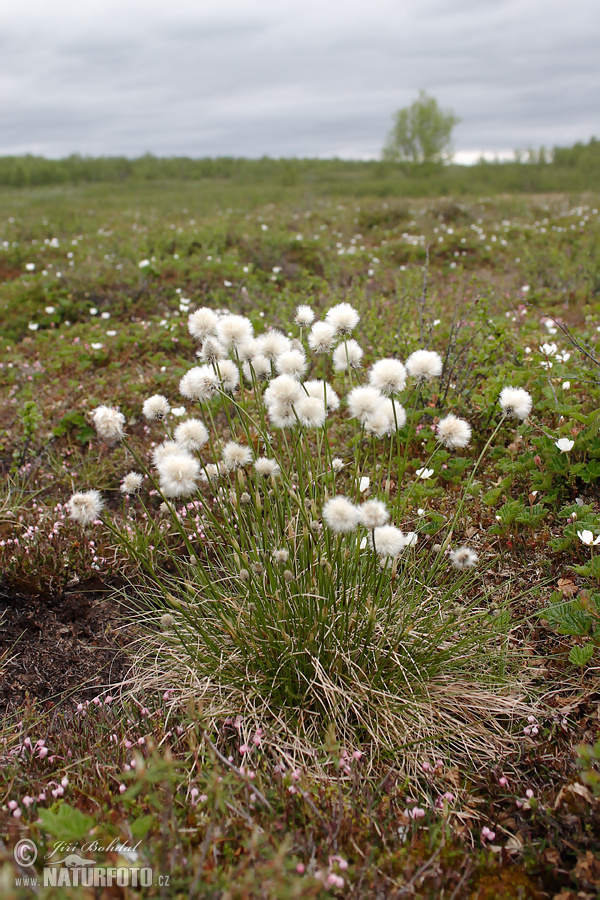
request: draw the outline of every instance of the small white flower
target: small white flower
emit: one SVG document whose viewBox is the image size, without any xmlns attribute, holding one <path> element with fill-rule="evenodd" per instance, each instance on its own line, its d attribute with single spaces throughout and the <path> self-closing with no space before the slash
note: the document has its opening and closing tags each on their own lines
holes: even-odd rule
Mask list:
<svg viewBox="0 0 600 900">
<path fill-rule="evenodd" d="M 506 415 L 513 416 L 519 419 L 524 420 L 530 413 L 532 406 L 532 400 L 531 396 L 528 392 L 521 388 L 505 387 L 501 392 L 499 398 L 499 402 Z"/>
<path fill-rule="evenodd" d="M 359 492 L 362 493 L 366 491 L 370 485 L 370 479 L 367 475 L 360 478 L 359 488 Z"/>
<path fill-rule="evenodd" d="M 360 512 L 359 508 L 346 498 L 342 496 L 338 495 L 327 502 L 323 509 L 323 517 L 330 530 L 336 534 L 353 532 L 357 527 L 360 520 Z"/>
<path fill-rule="evenodd" d="M 338 395 L 328 383 L 321 380 L 311 380 L 306 382 L 301 386 L 308 396 L 317 397 L 326 403 L 328 412 L 334 411 L 339 408 L 340 402 Z"/>
<path fill-rule="evenodd" d="M 312 397 L 304 395 L 294 405 L 294 409 L 301 425 L 307 428 L 318 428 L 324 425 L 326 417 L 326 411 L 323 401 L 317 397 Z"/>
<path fill-rule="evenodd" d="M 39 327 L 39 323 L 31 322 L 29 322 L 28 327 L 29 330 L 33 331 L 37 331 Z"/>
<path fill-rule="evenodd" d="M 125 416 L 117 410 L 106 406 L 100 406 L 93 411 L 92 416 L 93 422 L 98 435 L 101 439 L 111 444 L 123 439 L 124 435 Z"/>
<path fill-rule="evenodd" d="M 574 441 L 566 438 L 561 438 L 555 442 L 555 446 L 562 452 L 566 452 L 570 451 L 573 447 L 575 443 Z"/>
<path fill-rule="evenodd" d="M 471 438 L 471 427 L 468 422 L 451 413 L 439 422 L 437 429 L 437 439 L 448 449 L 452 450 L 467 447 Z"/>
<path fill-rule="evenodd" d="M 104 344 L 100 342 L 92 342 L 90 345 L 92 350 L 97 351 L 97 350 L 101 350 L 104 346 Z"/>
<path fill-rule="evenodd" d="M 185 406 L 182 406 L 178 407 L 173 407 L 171 410 L 171 414 L 176 417 L 181 417 L 185 415 L 186 413 L 186 408 Z"/>
<path fill-rule="evenodd" d="M 335 335 L 345 335 L 351 333 L 361 319 L 356 310 L 349 303 L 340 303 L 328 310 L 325 317 L 325 322 L 333 328 Z"/>
<path fill-rule="evenodd" d="M 91 490 L 86 492 L 80 492 L 73 494 L 67 504 L 69 515 L 72 519 L 80 524 L 85 525 L 90 524 L 97 519 L 104 506 L 104 502 L 99 491 L 95 490 Z"/>
<path fill-rule="evenodd" d="M 147 420 L 151 420 L 164 418 L 170 412 L 170 405 L 167 399 L 162 395 L 153 395 L 153 396 L 145 400 L 142 408 L 143 414 Z"/>
<path fill-rule="evenodd" d="M 365 502 L 360 506 L 360 520 L 362 525 L 370 530 L 384 526 L 387 522 L 389 518 L 389 513 L 385 504 L 381 501 L 373 499 Z"/>
<path fill-rule="evenodd" d="M 600 534 L 595 540 L 592 531 L 585 529 L 582 531 L 577 531 L 578 536 L 585 545 L 592 546 L 598 545 L 600 542 Z"/>
<path fill-rule="evenodd" d="M 406 367 L 398 360 L 391 358 L 380 360 L 373 365 L 369 373 L 369 381 L 371 385 L 385 395 L 390 395 L 401 392 L 404 388 L 406 383 Z"/>
<path fill-rule="evenodd" d="M 351 339 L 339 344 L 334 351 L 332 359 L 335 371 L 346 371 L 348 367 L 357 368 L 360 366 L 363 355 L 363 351 L 359 344 L 355 340 Z"/>
<path fill-rule="evenodd" d="M 174 433 L 175 441 L 188 451 L 192 451 L 200 449 L 209 441 L 209 433 L 204 423 L 197 419 L 192 418 L 178 425 Z"/>
<path fill-rule="evenodd" d="M 33 263 L 27 263 L 25 267 L 27 271 L 34 271 L 35 269 L 35 264 Z"/>
<path fill-rule="evenodd" d="M 416 470 L 415 474 L 421 479 L 426 480 L 430 478 L 434 474 L 434 470 L 429 468 L 424 467 Z"/>
<path fill-rule="evenodd" d="M 254 463 L 254 467 L 257 473 L 258 474 L 264 477 L 277 476 L 280 472 L 280 466 L 275 460 L 265 457 L 258 457 Z"/>
<path fill-rule="evenodd" d="M 456 568 L 461 570 L 473 567 L 478 563 L 478 555 L 472 550 L 466 546 L 462 546 L 451 552 L 450 555 L 451 564 Z"/>
<path fill-rule="evenodd" d="M 311 307 L 304 305 L 299 305 L 296 310 L 296 313 L 294 321 L 299 327 L 304 328 L 309 327 L 314 322 L 315 314 Z"/>
<path fill-rule="evenodd" d="M 252 462 L 253 456 L 251 449 L 247 446 L 241 445 L 233 441 L 229 441 L 225 446 L 222 453 L 224 461 L 229 470 L 234 470 L 238 468 L 247 466 Z"/>
<path fill-rule="evenodd" d="M 406 362 L 406 367 L 410 375 L 420 382 L 441 376 L 443 365 L 440 355 L 436 352 L 421 349 L 413 352 L 408 358 Z"/>
<path fill-rule="evenodd" d="M 45 308 L 45 312 L 50 315 L 55 313 L 56 312 L 56 308 L 53 306 L 46 306 Z"/>
<path fill-rule="evenodd" d="M 128 495 L 136 493 L 140 490 L 143 480 L 143 476 L 140 474 L 135 472 L 131 472 L 126 475 L 121 483 L 120 488 L 121 492 Z"/>
<path fill-rule="evenodd" d="M 144 259 L 138 263 L 139 268 L 144 268 L 150 265 L 150 260 L 146 259 Z"/>
<path fill-rule="evenodd" d="M 567 380 L 562 383 L 562 386 L 563 390 L 569 390 L 571 385 L 570 386 L 570 381 Z"/>
</svg>

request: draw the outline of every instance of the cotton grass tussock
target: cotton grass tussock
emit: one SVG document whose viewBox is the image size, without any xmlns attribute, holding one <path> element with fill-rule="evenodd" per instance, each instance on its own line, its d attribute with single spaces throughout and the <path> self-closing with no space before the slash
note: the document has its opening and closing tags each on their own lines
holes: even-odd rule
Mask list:
<svg viewBox="0 0 600 900">
<path fill-rule="evenodd" d="M 374 499 L 363 502 L 359 508 L 360 514 L 360 522 L 363 526 L 371 531 L 384 526 L 388 522 L 389 516 L 389 512 L 385 504 L 381 501 Z"/>
<path fill-rule="evenodd" d="M 251 322 L 245 317 L 238 315 L 232 314 L 221 317 L 217 323 L 217 336 L 227 352 L 237 348 L 247 343 L 253 339 L 253 327 Z"/>
<path fill-rule="evenodd" d="M 372 387 L 366 386 L 361 386 L 353 389 L 349 394 L 347 399 L 349 412 L 351 416 L 358 419 L 364 424 L 368 418 L 374 414 L 384 399 L 383 395 L 379 391 Z"/>
<path fill-rule="evenodd" d="M 391 525 L 383 525 L 375 528 L 370 536 L 371 545 L 377 554 L 381 557 L 394 559 L 399 556 L 406 547 L 413 545 L 416 541 L 416 536 L 414 533 L 406 534 L 396 527 Z"/>
<path fill-rule="evenodd" d="M 197 419 L 189 419 L 177 426 L 174 432 L 175 442 L 181 446 L 184 450 L 191 452 L 199 450 L 207 444 L 209 440 L 209 433 L 203 422 Z"/>
<path fill-rule="evenodd" d="M 274 363 L 279 356 L 291 349 L 291 343 L 288 337 L 278 330 L 274 329 L 264 333 L 256 338 L 258 352 L 268 360 Z"/>
<path fill-rule="evenodd" d="M 443 363 L 439 354 L 435 351 L 421 350 L 416 350 L 408 358 L 406 362 L 406 368 L 411 376 L 419 383 L 430 380 L 441 375 L 443 368 Z"/>
<path fill-rule="evenodd" d="M 99 438 L 110 444 L 114 444 L 120 441 L 124 438 L 124 434 L 125 416 L 117 410 L 106 406 L 100 406 L 93 411 L 92 416 L 93 423 Z"/>
<path fill-rule="evenodd" d="M 165 418 L 170 411 L 170 405 L 168 401 L 163 395 L 158 394 L 144 400 L 142 411 L 145 418 L 150 421 Z"/>
<path fill-rule="evenodd" d="M 207 337 L 204 341 L 200 350 L 196 352 L 196 356 L 207 363 L 214 364 L 221 360 L 225 359 L 227 355 L 227 350 L 217 338 L 213 337 Z"/>
<path fill-rule="evenodd" d="M 499 398 L 500 405 L 506 415 L 512 417 L 522 420 L 526 419 L 530 413 L 532 408 L 532 400 L 531 396 L 528 392 L 521 388 L 505 387 L 501 392 Z"/>
<path fill-rule="evenodd" d="M 68 515 L 77 523 L 85 526 L 93 523 L 99 516 L 105 504 L 99 491 L 94 489 L 85 492 L 77 492 L 72 495 L 67 504 Z"/>
<path fill-rule="evenodd" d="M 267 406 L 277 403 L 282 404 L 293 404 L 298 402 L 303 395 L 301 387 L 297 380 L 293 377 L 289 375 L 281 375 L 272 379 L 269 386 L 264 393 L 264 400 Z"/>
<path fill-rule="evenodd" d="M 306 356 L 302 350 L 292 349 L 283 353 L 276 359 L 275 364 L 276 371 L 280 374 L 288 375 L 298 380 L 302 378 L 306 371 L 308 365 Z"/>
<path fill-rule="evenodd" d="M 258 457 L 254 463 L 254 467 L 258 475 L 265 477 L 274 477 L 280 474 L 280 467 L 276 460 L 265 457 Z"/>
</svg>

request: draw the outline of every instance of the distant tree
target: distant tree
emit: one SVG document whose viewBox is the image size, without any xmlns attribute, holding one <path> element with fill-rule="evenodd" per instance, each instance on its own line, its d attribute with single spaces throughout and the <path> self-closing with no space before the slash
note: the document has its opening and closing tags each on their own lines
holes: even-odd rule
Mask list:
<svg viewBox="0 0 600 900">
<path fill-rule="evenodd" d="M 383 151 L 384 160 L 398 162 L 409 162 L 417 164 L 431 164 L 442 163 L 451 157 L 451 141 L 453 128 L 461 120 L 450 110 L 442 110 L 435 99 L 421 89 L 417 99 L 408 107 L 399 110 L 395 115 L 394 125 L 386 141 Z"/>
</svg>

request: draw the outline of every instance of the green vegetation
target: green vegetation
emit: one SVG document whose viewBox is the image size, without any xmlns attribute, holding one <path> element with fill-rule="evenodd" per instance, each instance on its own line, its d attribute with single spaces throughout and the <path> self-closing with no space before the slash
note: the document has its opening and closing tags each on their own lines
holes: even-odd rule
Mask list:
<svg viewBox="0 0 600 900">
<path fill-rule="evenodd" d="M 434 97 L 429 97 L 425 91 L 420 91 L 418 98 L 409 106 L 398 111 L 395 115 L 394 125 L 387 139 L 383 153 L 384 160 L 430 166 L 444 162 L 450 158 L 452 134 L 453 128 L 461 121 L 450 111 L 442 111 Z"/>
</svg>

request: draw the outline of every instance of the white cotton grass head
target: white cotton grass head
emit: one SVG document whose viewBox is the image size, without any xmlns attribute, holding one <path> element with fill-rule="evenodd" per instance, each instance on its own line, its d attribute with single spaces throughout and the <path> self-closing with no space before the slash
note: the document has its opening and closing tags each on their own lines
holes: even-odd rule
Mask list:
<svg viewBox="0 0 600 900">
<path fill-rule="evenodd" d="M 315 317 L 315 314 L 311 307 L 307 305 L 300 305 L 296 308 L 296 312 L 294 320 L 297 325 L 302 328 L 310 327 L 314 321 Z"/>
<path fill-rule="evenodd" d="M 331 531 L 336 534 L 350 533 L 356 529 L 360 521 L 360 512 L 359 508 L 344 496 L 339 495 L 327 501 L 323 509 L 323 518 L 326 524 Z"/>
<path fill-rule="evenodd" d="M 179 385 L 180 392 L 183 396 L 193 400 L 204 401 L 211 399 L 219 390 L 219 380 L 217 375 L 211 366 L 205 365 L 194 367 L 189 370 L 181 379 Z"/>
<path fill-rule="evenodd" d="M 322 380 L 311 380 L 303 383 L 302 388 L 309 396 L 318 398 L 325 402 L 328 412 L 336 411 L 340 405 L 339 396 L 328 383 Z"/>
<path fill-rule="evenodd" d="M 209 433 L 203 422 L 197 419 L 192 418 L 185 421 L 178 425 L 174 432 L 175 442 L 188 452 L 199 450 L 209 441 Z"/>
<path fill-rule="evenodd" d="M 223 470 L 219 464 L 212 463 L 208 463 L 202 470 L 200 474 L 200 480 L 205 483 L 215 484 L 222 475 L 227 473 L 224 468 Z"/>
<path fill-rule="evenodd" d="M 132 471 L 125 476 L 120 486 L 120 491 L 124 494 L 130 495 L 138 492 L 142 486 L 143 480 L 143 476 L 139 473 Z"/>
<path fill-rule="evenodd" d="M 336 333 L 334 328 L 329 322 L 318 321 L 313 324 L 308 336 L 308 344 L 311 350 L 317 353 L 327 353 L 332 349 L 335 342 Z"/>
<path fill-rule="evenodd" d="M 144 417 L 149 421 L 164 418 L 170 412 L 170 405 L 168 401 L 163 395 L 158 394 L 150 397 L 145 400 L 142 409 Z"/>
<path fill-rule="evenodd" d="M 188 318 L 188 331 L 197 341 L 202 342 L 209 336 L 216 336 L 217 332 L 218 318 L 217 314 L 209 308 L 203 307 L 192 313 Z"/>
<path fill-rule="evenodd" d="M 335 371 L 345 371 L 349 368 L 359 368 L 361 363 L 364 352 L 356 340 L 351 339 L 339 344 L 335 349 L 332 358 Z"/>
<path fill-rule="evenodd" d="M 295 404 L 303 395 L 303 391 L 298 380 L 289 375 L 280 375 L 272 380 L 264 394 L 264 400 L 268 407 L 273 403 L 288 404 Z"/>
<path fill-rule="evenodd" d="M 234 441 L 229 441 L 224 447 L 222 452 L 223 460 L 229 470 L 234 470 L 238 468 L 242 468 L 251 464 L 253 457 L 252 451 L 249 446 L 242 445 Z"/>
<path fill-rule="evenodd" d="M 531 411 L 532 405 L 532 400 L 531 396 L 528 392 L 521 388 L 505 387 L 501 392 L 499 398 L 499 403 L 506 415 L 522 420 L 526 419 Z"/>
<path fill-rule="evenodd" d="M 334 306 L 327 311 L 325 318 L 325 322 L 331 326 L 334 330 L 335 335 L 346 335 L 351 333 L 357 325 L 360 320 L 359 313 L 349 304 L 344 302 Z"/>
<path fill-rule="evenodd" d="M 451 413 L 439 421 L 437 428 L 437 440 L 443 444 L 448 450 L 462 449 L 468 446 L 471 440 L 472 430 L 470 424 L 464 420 Z"/>
<path fill-rule="evenodd" d="M 235 362 L 229 359 L 219 361 L 215 366 L 222 390 L 228 393 L 233 393 L 237 388 L 239 381 L 239 370 Z"/>
<path fill-rule="evenodd" d="M 474 567 L 478 561 L 478 557 L 477 553 L 468 547 L 462 546 L 452 551 L 449 554 L 452 566 L 460 570 L 463 570 Z"/>
<path fill-rule="evenodd" d="M 366 500 L 360 507 L 360 523 L 369 530 L 384 526 L 387 522 L 389 518 L 389 513 L 384 502 L 376 499 Z"/>
<path fill-rule="evenodd" d="M 113 408 L 105 406 L 99 406 L 92 412 L 92 419 L 98 436 L 107 443 L 113 444 L 123 439 L 124 435 L 125 416 L 117 410 Z"/>
<path fill-rule="evenodd" d="M 411 376 L 419 382 L 425 381 L 441 375 L 443 367 L 443 362 L 438 352 L 421 349 L 413 352 L 408 358 L 406 362 L 406 368 Z"/>
<path fill-rule="evenodd" d="M 219 361 L 225 359 L 227 355 L 227 351 L 224 345 L 216 337 L 208 336 L 203 342 L 200 350 L 195 354 L 205 362 L 210 363 L 214 363 Z"/>
<path fill-rule="evenodd" d="M 93 523 L 99 516 L 104 506 L 104 502 L 99 491 L 93 489 L 86 492 L 78 492 L 73 494 L 67 503 L 67 507 L 69 515 L 76 523 L 83 525 L 87 525 Z"/>
<path fill-rule="evenodd" d="M 366 418 L 364 422 L 365 430 L 377 437 L 382 437 L 386 435 L 391 435 L 404 426 L 406 422 L 406 412 L 400 403 L 387 397 L 381 400 L 374 413 Z"/>
<path fill-rule="evenodd" d="M 200 471 L 200 465 L 197 459 L 180 448 L 178 452 L 169 453 L 157 462 L 157 468 L 159 475 L 159 486 L 164 496 L 168 498 L 185 497 L 195 492 Z"/>
<path fill-rule="evenodd" d="M 326 418 L 326 412 L 323 400 L 317 397 L 312 397 L 304 395 L 294 404 L 294 409 L 298 418 L 300 425 L 307 428 L 318 428 L 324 425 Z"/>
<path fill-rule="evenodd" d="M 280 429 L 292 428 L 297 425 L 298 421 L 295 412 L 294 407 L 291 403 L 279 402 L 273 402 L 267 407 L 267 412 L 269 420 L 274 427 Z"/>
<path fill-rule="evenodd" d="M 383 394 L 388 396 L 400 392 L 404 389 L 406 382 L 406 369 L 401 361 L 391 358 L 388 358 L 377 361 L 371 368 L 369 374 L 369 381 L 370 385 L 378 390 Z"/>
<path fill-rule="evenodd" d="M 161 461 L 169 455 L 180 453 L 182 449 L 181 445 L 176 441 L 166 440 L 153 450 L 152 457 L 154 465 L 158 467 Z"/>
<path fill-rule="evenodd" d="M 268 380 L 271 375 L 271 363 L 267 357 L 262 354 L 256 354 L 248 361 L 243 363 L 243 373 L 247 381 L 251 383 L 255 381 L 259 382 Z"/>
<path fill-rule="evenodd" d="M 358 419 L 364 424 L 369 417 L 373 415 L 384 399 L 383 395 L 373 387 L 367 386 L 361 386 L 355 388 L 349 393 L 347 398 L 349 411 L 351 416 Z"/>
<path fill-rule="evenodd" d="M 265 332 L 256 338 L 258 352 L 267 358 L 270 362 L 274 362 L 281 354 L 289 350 L 291 345 L 289 338 L 276 328 Z"/>
<path fill-rule="evenodd" d="M 231 314 L 220 317 L 217 324 L 217 334 L 219 339 L 227 351 L 233 350 L 249 341 L 253 339 L 253 326 L 249 319 L 244 316 Z"/>
<path fill-rule="evenodd" d="M 369 537 L 371 544 L 380 557 L 396 558 L 406 547 L 414 545 L 416 541 L 416 536 L 413 532 L 406 534 L 396 527 L 389 525 L 385 525 L 375 528 Z"/>
<path fill-rule="evenodd" d="M 258 347 L 256 340 L 252 339 L 238 346 L 235 352 L 240 362 L 247 362 L 257 355 L 258 351 Z"/>
<path fill-rule="evenodd" d="M 307 361 L 306 356 L 302 350 L 298 349 L 291 349 L 281 354 L 275 361 L 275 367 L 278 373 L 288 375 L 300 380 L 306 371 L 307 365 Z"/>
<path fill-rule="evenodd" d="M 258 457 L 254 463 L 254 467 L 257 474 L 263 477 L 274 477 L 280 474 L 280 466 L 275 460 L 265 457 Z"/>
</svg>

